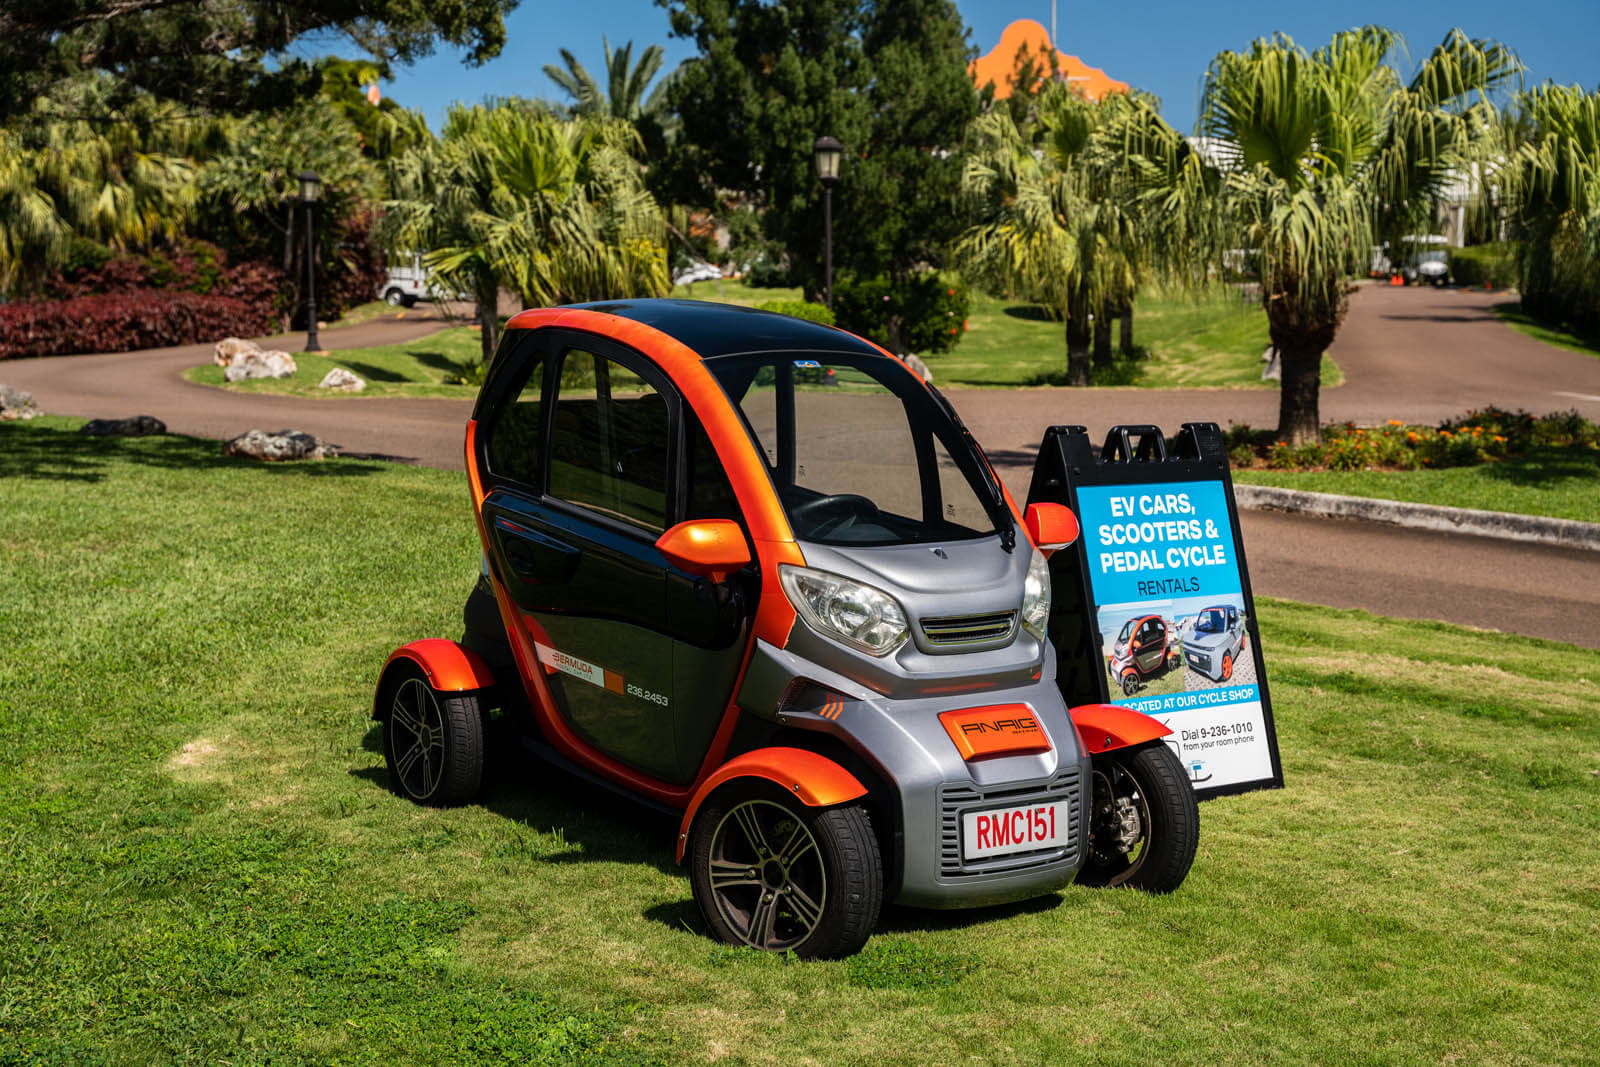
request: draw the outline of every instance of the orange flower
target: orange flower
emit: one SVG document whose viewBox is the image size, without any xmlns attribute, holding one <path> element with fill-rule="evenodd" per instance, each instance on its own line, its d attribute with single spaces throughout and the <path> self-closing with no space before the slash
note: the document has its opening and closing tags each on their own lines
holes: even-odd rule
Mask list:
<svg viewBox="0 0 1600 1067">
<path fill-rule="evenodd" d="M 1414 443 L 1419 440 L 1419 436 L 1415 431 L 1410 431 L 1405 435 L 1409 441 Z"/>
<path fill-rule="evenodd" d="M 1448 431 L 1442 429 L 1438 431 L 1440 437 L 1448 439 L 1452 437 L 1449 431 Z"/>
<path fill-rule="evenodd" d="M 1404 425 L 1403 420 L 1398 420 L 1392 419 L 1388 421 L 1388 425 L 1398 427 Z"/>
<path fill-rule="evenodd" d="M 1506 439 L 1503 435 L 1493 435 L 1493 440 L 1497 443 L 1504 443 Z"/>
</svg>

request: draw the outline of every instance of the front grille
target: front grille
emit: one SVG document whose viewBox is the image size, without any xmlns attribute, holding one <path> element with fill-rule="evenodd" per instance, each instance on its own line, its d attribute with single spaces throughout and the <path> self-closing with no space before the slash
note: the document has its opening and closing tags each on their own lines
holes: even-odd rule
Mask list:
<svg viewBox="0 0 1600 1067">
<path fill-rule="evenodd" d="M 985 614 L 922 619 L 921 624 L 922 632 L 930 645 L 942 647 L 996 642 L 1009 638 L 1014 630 L 1016 614 L 1014 610 Z"/>
<path fill-rule="evenodd" d="M 1003 787 L 984 790 L 969 784 L 944 784 L 939 791 L 940 824 L 939 873 L 942 878 L 950 879 L 1022 870 L 1063 861 L 1075 861 L 1078 856 L 1083 805 L 1081 784 L 1078 768 L 1060 771 L 1046 783 Z M 963 861 L 961 847 L 962 815 L 969 811 L 1003 808 L 1063 800 L 1068 800 L 1068 834 L 1071 845 L 978 859 L 970 862 Z"/>
</svg>

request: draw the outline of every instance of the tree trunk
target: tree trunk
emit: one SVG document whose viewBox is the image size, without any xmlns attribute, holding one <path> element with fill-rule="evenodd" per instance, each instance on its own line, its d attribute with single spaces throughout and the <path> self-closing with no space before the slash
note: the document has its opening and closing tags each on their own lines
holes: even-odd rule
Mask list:
<svg viewBox="0 0 1600 1067">
<path fill-rule="evenodd" d="M 1130 303 L 1122 309 L 1120 320 L 1120 350 L 1125 355 L 1133 355 L 1133 307 Z"/>
<path fill-rule="evenodd" d="M 1065 330 L 1068 353 L 1068 385 L 1073 386 L 1089 386 L 1091 382 L 1091 369 L 1089 349 L 1090 341 L 1090 330 L 1084 318 L 1080 316 L 1067 319 Z"/>
<path fill-rule="evenodd" d="M 486 368 L 490 363 L 498 346 L 501 330 L 498 312 L 498 286 L 492 282 L 475 287 L 475 309 L 481 328 L 481 359 Z"/>
<path fill-rule="evenodd" d="M 1095 315 L 1093 325 L 1093 364 L 1098 367 L 1108 367 L 1112 361 L 1112 315 L 1103 309 Z"/>
<path fill-rule="evenodd" d="M 1321 347 L 1316 345 L 1280 348 L 1282 375 L 1280 390 L 1280 412 L 1277 432 L 1278 440 L 1297 445 L 1320 442 L 1319 417 L 1319 400 Z"/>
</svg>

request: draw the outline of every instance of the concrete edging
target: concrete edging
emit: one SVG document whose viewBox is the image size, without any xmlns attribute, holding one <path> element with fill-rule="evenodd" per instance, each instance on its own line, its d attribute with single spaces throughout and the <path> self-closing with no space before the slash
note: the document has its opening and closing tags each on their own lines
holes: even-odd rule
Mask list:
<svg viewBox="0 0 1600 1067">
<path fill-rule="evenodd" d="M 1322 493 L 1235 482 L 1233 493 L 1240 509 L 1293 512 L 1329 517 L 1353 518 L 1419 529 L 1465 534 L 1600 552 L 1600 524 L 1555 518 Z"/>
</svg>

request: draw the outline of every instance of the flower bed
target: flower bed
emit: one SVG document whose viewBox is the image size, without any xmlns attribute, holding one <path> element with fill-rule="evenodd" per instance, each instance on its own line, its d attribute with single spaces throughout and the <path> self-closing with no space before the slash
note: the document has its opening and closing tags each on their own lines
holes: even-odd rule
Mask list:
<svg viewBox="0 0 1600 1067">
<path fill-rule="evenodd" d="M 1258 468 L 1295 471 L 1412 470 L 1466 466 L 1512 458 L 1533 447 L 1584 447 L 1600 450 L 1600 426 L 1573 411 L 1536 417 L 1526 412 L 1509 412 L 1491 406 L 1435 427 L 1407 424 L 1395 419 L 1380 427 L 1358 427 L 1351 423 L 1333 424 L 1323 429 L 1321 443 L 1293 446 L 1276 438 L 1272 431 L 1256 431 L 1245 425 L 1230 426 L 1228 437 L 1231 465 L 1236 469 Z"/>
</svg>

